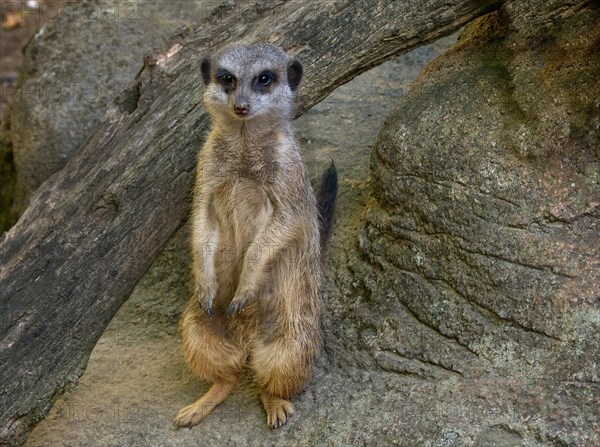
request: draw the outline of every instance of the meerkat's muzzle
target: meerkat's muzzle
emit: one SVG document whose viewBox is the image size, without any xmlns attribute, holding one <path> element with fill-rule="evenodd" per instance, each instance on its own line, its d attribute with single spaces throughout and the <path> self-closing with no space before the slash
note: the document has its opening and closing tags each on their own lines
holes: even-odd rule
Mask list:
<svg viewBox="0 0 600 447">
<path fill-rule="evenodd" d="M 234 107 L 234 111 L 236 115 L 243 116 L 247 115 L 249 112 L 249 105 L 245 103 L 241 104 L 236 104 Z"/>
</svg>

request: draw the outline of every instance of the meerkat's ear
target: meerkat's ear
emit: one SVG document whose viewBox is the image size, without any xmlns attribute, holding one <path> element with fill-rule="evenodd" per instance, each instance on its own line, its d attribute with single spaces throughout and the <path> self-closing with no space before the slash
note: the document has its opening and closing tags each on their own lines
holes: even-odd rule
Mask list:
<svg viewBox="0 0 600 447">
<path fill-rule="evenodd" d="M 303 67 L 300 61 L 295 58 L 291 58 L 287 69 L 288 83 L 291 91 L 295 91 L 299 86 L 303 76 Z"/>
<path fill-rule="evenodd" d="M 204 84 L 207 85 L 210 83 L 211 79 L 211 73 L 210 75 L 211 67 L 211 62 L 210 57 L 206 57 L 202 60 L 201 65 L 201 71 Z"/>
</svg>

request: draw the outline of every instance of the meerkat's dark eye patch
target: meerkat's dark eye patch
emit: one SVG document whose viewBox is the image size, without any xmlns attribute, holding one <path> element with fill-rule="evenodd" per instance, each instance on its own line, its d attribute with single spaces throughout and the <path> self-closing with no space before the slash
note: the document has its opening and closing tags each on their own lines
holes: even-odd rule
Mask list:
<svg viewBox="0 0 600 447">
<path fill-rule="evenodd" d="M 223 84 L 233 84 L 235 80 L 235 78 L 232 74 L 225 70 L 220 70 L 216 75 L 219 82 Z"/>
<path fill-rule="evenodd" d="M 258 76 L 258 84 L 263 86 L 267 86 L 269 85 L 276 80 L 276 77 L 274 73 L 267 71 L 265 71 Z"/>
<path fill-rule="evenodd" d="M 237 79 L 227 70 L 222 69 L 217 71 L 216 75 L 217 81 L 222 87 L 224 91 L 228 94 L 235 90 L 236 88 Z"/>
<path fill-rule="evenodd" d="M 265 93 L 269 91 L 269 87 L 276 82 L 277 78 L 276 74 L 267 70 L 260 73 L 253 81 L 253 86 L 254 90 L 260 93 Z"/>
</svg>

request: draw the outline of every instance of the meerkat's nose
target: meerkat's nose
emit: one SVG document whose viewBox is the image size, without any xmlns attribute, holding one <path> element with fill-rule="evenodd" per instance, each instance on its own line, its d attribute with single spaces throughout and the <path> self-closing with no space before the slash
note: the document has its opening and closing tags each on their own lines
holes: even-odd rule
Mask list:
<svg viewBox="0 0 600 447">
<path fill-rule="evenodd" d="M 234 112 L 238 115 L 244 115 L 248 114 L 249 110 L 249 104 L 245 103 L 239 103 L 234 106 Z"/>
</svg>

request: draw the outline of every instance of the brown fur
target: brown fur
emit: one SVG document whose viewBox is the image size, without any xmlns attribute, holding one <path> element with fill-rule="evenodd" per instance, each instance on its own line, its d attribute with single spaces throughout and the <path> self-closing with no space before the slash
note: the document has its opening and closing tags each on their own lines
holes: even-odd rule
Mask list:
<svg viewBox="0 0 600 447">
<path fill-rule="evenodd" d="M 214 383 L 208 392 L 196 402 L 180 411 L 175 422 L 177 426 L 192 426 L 197 424 L 233 390 L 243 370 L 248 367 L 261 390 L 260 397 L 266 412 L 268 426 L 276 428 L 284 424 L 294 410 L 290 400 L 307 382 L 320 347 L 320 289 L 322 278 L 321 250 L 317 206 L 291 125 L 294 93 L 287 82 L 290 64 L 298 62 L 276 47 L 269 45 L 229 47 L 202 66 L 205 79 L 205 106 L 213 115 L 214 126 L 199 156 L 192 216 L 192 250 L 196 292 L 190 300 L 180 325 L 186 359 L 197 375 Z M 253 92 L 250 81 L 267 68 L 278 76 L 266 95 Z M 225 94 L 215 77 L 223 67 L 236 76 L 236 88 Z M 249 106 L 249 117 L 238 117 L 231 109 L 243 99 Z"/>
</svg>

